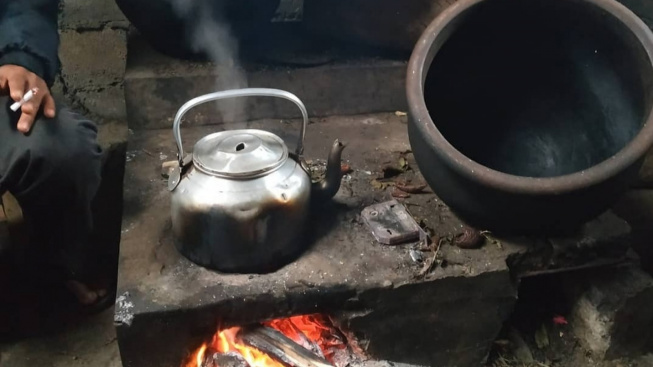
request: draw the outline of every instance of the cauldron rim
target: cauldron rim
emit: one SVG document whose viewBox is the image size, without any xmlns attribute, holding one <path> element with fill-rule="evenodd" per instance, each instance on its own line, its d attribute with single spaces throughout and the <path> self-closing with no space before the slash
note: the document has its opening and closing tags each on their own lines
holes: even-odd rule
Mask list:
<svg viewBox="0 0 653 367">
<path fill-rule="evenodd" d="M 440 14 L 425 30 L 416 45 L 408 64 L 406 90 L 410 117 L 419 132 L 425 136 L 428 143 L 431 147 L 449 167 L 465 177 L 482 185 L 500 190 L 529 195 L 562 194 L 597 185 L 618 174 L 644 157 L 653 144 L 653 107 L 649 112 L 646 121 L 635 138 L 622 149 L 610 158 L 585 170 L 561 176 L 540 178 L 520 176 L 498 171 L 477 163 L 459 151 L 443 136 L 430 116 L 424 96 L 424 83 L 431 64 L 440 49 L 457 27 L 454 21 L 463 19 L 462 15 L 481 3 L 494 0 L 459 0 Z M 653 33 L 644 22 L 625 6 L 614 0 L 577 0 L 599 7 L 617 19 L 634 34 L 644 49 L 653 69 Z"/>
</svg>

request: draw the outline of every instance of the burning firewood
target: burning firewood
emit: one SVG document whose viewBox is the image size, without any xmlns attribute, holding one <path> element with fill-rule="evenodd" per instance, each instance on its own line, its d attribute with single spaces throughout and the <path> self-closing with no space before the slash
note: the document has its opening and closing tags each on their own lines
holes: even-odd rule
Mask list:
<svg viewBox="0 0 653 367">
<path fill-rule="evenodd" d="M 272 358 L 288 367 L 335 367 L 326 360 L 305 349 L 277 330 L 267 327 L 259 326 L 240 329 L 237 337 L 244 343 L 250 346 L 268 354 Z"/>
<path fill-rule="evenodd" d="M 455 246 L 465 249 L 475 249 L 480 248 L 483 244 L 485 239 L 479 230 L 469 227 L 464 227 L 461 233 L 457 234 L 453 242 Z"/>
<path fill-rule="evenodd" d="M 295 331 L 301 341 L 301 346 L 309 350 L 321 358 L 325 357 L 322 351 L 318 345 L 310 340 L 294 323 L 290 322 L 289 324 Z"/>
</svg>

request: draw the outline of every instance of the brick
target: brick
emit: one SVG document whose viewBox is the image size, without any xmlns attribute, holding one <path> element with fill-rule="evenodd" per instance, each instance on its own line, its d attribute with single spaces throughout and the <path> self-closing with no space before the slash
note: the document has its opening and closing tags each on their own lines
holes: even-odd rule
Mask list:
<svg viewBox="0 0 653 367">
<path fill-rule="evenodd" d="M 126 112 L 124 98 L 124 92 L 121 85 L 117 85 L 90 91 L 80 90 L 76 91 L 75 96 L 75 100 L 87 111 L 92 115 L 100 118 L 101 119 L 126 119 Z"/>
<path fill-rule="evenodd" d="M 126 32 L 122 30 L 106 29 L 102 31 L 88 31 L 84 32 L 70 31 L 61 32 L 60 58 L 62 63 L 62 76 L 69 90 L 102 86 L 103 87 L 121 82 L 124 76 L 126 53 Z"/>
<path fill-rule="evenodd" d="M 405 90 L 406 62 L 383 59 L 358 59 L 354 60 L 341 60 L 329 64 L 309 67 L 273 67 L 262 65 L 247 65 L 245 72 L 249 87 L 277 88 L 294 93 L 304 102 L 311 117 L 402 111 L 407 109 Z M 179 107 L 192 98 L 221 89 L 218 85 L 224 85 L 224 72 L 211 63 L 190 63 L 169 58 L 159 54 L 140 41 L 130 39 L 129 62 L 125 77 L 125 96 L 130 127 L 135 130 L 169 128 Z M 236 101 L 229 100 L 197 107 L 186 116 L 188 124 L 202 125 L 227 121 L 237 121 L 270 118 L 283 119 L 300 117 L 300 111 L 292 104 L 286 101 L 270 98 L 249 98 Z M 234 112 L 235 118 L 223 117 L 221 112 Z"/>
<path fill-rule="evenodd" d="M 129 23 L 126 18 L 116 4 L 114 0 L 63 0 L 63 11 L 60 17 L 60 29 L 74 29 L 87 28 L 100 29 L 106 26 L 127 28 Z"/>
</svg>

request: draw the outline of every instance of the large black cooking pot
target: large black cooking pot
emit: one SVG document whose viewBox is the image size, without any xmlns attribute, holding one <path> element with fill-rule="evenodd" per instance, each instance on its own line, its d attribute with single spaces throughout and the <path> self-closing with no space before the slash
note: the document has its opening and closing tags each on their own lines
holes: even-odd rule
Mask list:
<svg viewBox="0 0 653 367">
<path fill-rule="evenodd" d="M 460 0 L 435 19 L 418 42 L 408 66 L 407 93 L 410 117 L 409 137 L 418 165 L 431 187 L 462 218 L 480 227 L 501 231 L 529 233 L 571 229 L 601 213 L 624 191 L 635 177 L 646 153 L 653 141 L 653 119 L 651 115 L 653 84 L 653 35 L 644 23 L 625 7 L 612 0 Z"/>
<path fill-rule="evenodd" d="M 207 51 L 194 47 L 193 36 L 198 26 L 210 30 L 211 26 L 205 27 L 204 19 L 216 24 L 221 24 L 224 29 L 228 29 L 235 40 L 248 41 L 265 34 L 281 0 L 115 0 L 118 6 L 133 25 L 154 48 L 161 52 L 174 57 L 197 59 L 207 58 Z M 218 35 L 215 42 L 219 42 Z"/>
</svg>

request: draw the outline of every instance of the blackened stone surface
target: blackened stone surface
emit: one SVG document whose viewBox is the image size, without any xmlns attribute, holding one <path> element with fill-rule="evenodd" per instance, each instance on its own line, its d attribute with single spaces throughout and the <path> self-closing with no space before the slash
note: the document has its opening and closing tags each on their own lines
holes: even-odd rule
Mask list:
<svg viewBox="0 0 653 367">
<path fill-rule="evenodd" d="M 491 239 L 479 250 L 464 250 L 443 243 L 441 253 L 446 265 L 421 278 L 416 277 L 424 265 L 414 263 L 409 254 L 410 245 L 388 247 L 377 244 L 359 217 L 361 210 L 370 204 L 391 199 L 391 187 L 384 189 L 371 183 L 385 165 L 397 163 L 403 154 L 411 168 L 398 179 L 422 180 L 409 151 L 405 119 L 394 114 L 317 119 L 309 126 L 306 139 L 306 158 L 313 160 L 324 159 L 334 138 L 344 138 L 349 143 L 343 157 L 355 171 L 344 182 L 332 205 L 318 212 L 310 229 L 314 234 L 305 253 L 294 262 L 268 275 L 227 275 L 206 270 L 191 263 L 177 253 L 173 246 L 170 231 L 169 194 L 160 175 L 162 161 L 174 159 L 175 149 L 170 130 L 142 131 L 130 136 L 125 177 L 125 205 L 119 271 L 119 296 L 125 296 L 116 306 L 118 338 L 125 367 L 176 366 L 220 326 L 236 325 L 295 314 L 318 312 L 338 313 L 338 319 L 362 339 L 372 357 L 406 363 L 477 366 L 482 362 L 490 344 L 515 301 L 516 286 L 507 263 L 508 259 L 521 258 L 521 271 L 562 270 L 566 268 L 551 261 L 552 245 L 548 239 Z M 413 216 L 432 230 L 435 237 L 447 238 L 458 233 L 463 225 L 434 194 L 427 192 L 402 200 Z M 297 125 L 282 120 L 248 122 L 249 127 L 268 129 L 290 142 L 291 149 Z M 182 128 L 187 146 L 211 132 L 221 130 L 222 126 Z M 389 346 L 393 334 L 396 347 Z M 609 214 L 609 221 L 620 221 Z M 411 352 L 402 353 L 402 346 Z"/>
<path fill-rule="evenodd" d="M 405 84 L 406 61 L 381 60 L 362 56 L 353 59 L 336 57 L 332 61 L 322 65 L 303 67 L 268 66 L 249 63 L 243 65 L 243 84 L 252 87 L 280 88 L 295 94 L 305 103 L 311 116 L 321 116 L 402 111 L 406 111 Z M 237 80 L 232 69 L 226 69 L 209 63 L 181 61 L 156 53 L 138 38 L 130 39 L 125 84 L 125 100 L 130 126 L 133 130 L 144 129 L 169 128 L 176 112 L 186 101 L 200 95 L 224 89 L 225 80 Z M 237 104 L 232 100 L 217 103 L 218 109 L 214 106 L 198 107 L 187 115 L 188 124 L 201 124 L 214 123 L 224 117 L 217 111 L 229 111 L 225 121 L 270 118 L 296 118 L 302 116 L 296 106 L 286 101 L 269 98 L 249 98 Z"/>
<path fill-rule="evenodd" d="M 605 264 L 612 264 L 620 262 L 628 257 L 628 250 L 632 243 L 631 227 L 627 222 L 619 218 L 613 213 L 609 212 L 584 225 L 575 233 L 570 234 L 566 237 L 551 237 L 546 240 L 547 246 L 540 248 L 546 252 L 534 256 L 533 252 L 517 254 L 509 259 L 509 265 L 512 271 L 521 276 L 532 276 L 557 272 L 562 269 L 580 269 L 594 266 L 600 263 Z"/>
<path fill-rule="evenodd" d="M 489 271 L 473 276 L 446 276 L 435 281 L 407 285 L 391 289 L 370 290 L 359 294 L 356 307 L 367 312 L 337 313 L 342 325 L 349 330 L 353 330 L 360 344 L 365 345 L 368 353 L 377 358 L 433 366 L 479 366 L 486 357 L 488 350 L 503 322 L 510 315 L 515 299 L 515 287 L 506 271 Z"/>
</svg>

